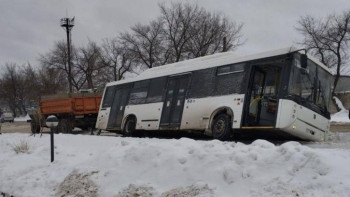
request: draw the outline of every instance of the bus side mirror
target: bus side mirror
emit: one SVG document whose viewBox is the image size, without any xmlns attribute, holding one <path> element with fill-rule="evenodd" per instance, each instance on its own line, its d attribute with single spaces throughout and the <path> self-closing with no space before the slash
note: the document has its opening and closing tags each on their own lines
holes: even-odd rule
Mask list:
<svg viewBox="0 0 350 197">
<path fill-rule="evenodd" d="M 301 67 L 305 69 L 306 67 L 307 69 L 307 55 L 305 54 L 301 54 L 300 59 Z"/>
</svg>

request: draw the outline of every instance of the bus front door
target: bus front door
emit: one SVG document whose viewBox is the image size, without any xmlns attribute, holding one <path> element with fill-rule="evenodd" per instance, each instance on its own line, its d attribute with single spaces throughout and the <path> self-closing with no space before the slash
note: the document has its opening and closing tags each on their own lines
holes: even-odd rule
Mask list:
<svg viewBox="0 0 350 197">
<path fill-rule="evenodd" d="M 161 127 L 176 128 L 180 126 L 181 122 L 184 104 L 189 82 L 190 80 L 190 75 L 183 75 L 181 76 L 169 77 L 167 88 L 165 100 L 163 107 L 160 124 Z"/>
<path fill-rule="evenodd" d="M 123 87 L 118 87 L 116 90 L 113 102 L 111 108 L 107 126 L 108 129 L 119 129 L 121 128 L 121 124 L 125 109 L 126 104 L 127 105 L 131 88 L 131 86 L 121 86 Z"/>
<path fill-rule="evenodd" d="M 275 124 L 276 114 L 277 110 L 278 92 L 280 84 L 280 78 L 281 68 L 275 66 L 269 65 L 264 66 L 254 66 L 252 72 L 247 94 L 247 100 L 245 108 L 245 117 L 244 126 L 249 127 L 260 127 L 273 128 Z"/>
<path fill-rule="evenodd" d="M 252 77 L 250 81 L 248 92 L 248 97 L 249 101 L 247 102 L 246 103 L 247 107 L 246 114 L 246 125 L 252 126 L 256 126 L 259 124 L 261 105 L 261 99 L 263 95 L 263 89 L 265 81 L 265 72 L 256 67 L 254 68 L 253 69 L 253 73 Z"/>
</svg>

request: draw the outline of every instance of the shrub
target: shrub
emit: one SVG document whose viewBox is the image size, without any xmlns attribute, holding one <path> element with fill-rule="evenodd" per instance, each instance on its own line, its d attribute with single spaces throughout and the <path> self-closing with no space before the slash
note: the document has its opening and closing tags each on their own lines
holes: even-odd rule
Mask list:
<svg viewBox="0 0 350 197">
<path fill-rule="evenodd" d="M 16 154 L 25 153 L 29 153 L 30 147 L 28 143 L 29 142 L 24 141 L 26 140 L 22 140 L 18 143 L 16 143 L 12 145 L 12 149 L 14 150 Z"/>
</svg>

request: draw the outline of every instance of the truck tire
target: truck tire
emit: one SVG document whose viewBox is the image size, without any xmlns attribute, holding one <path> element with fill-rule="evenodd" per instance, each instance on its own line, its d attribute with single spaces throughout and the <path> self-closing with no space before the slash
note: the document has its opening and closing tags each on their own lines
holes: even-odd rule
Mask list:
<svg viewBox="0 0 350 197">
<path fill-rule="evenodd" d="M 230 121 L 230 117 L 226 114 L 219 114 L 214 120 L 212 127 L 212 132 L 214 140 L 215 139 L 221 140 L 225 140 L 229 139 L 232 133 L 230 126 L 231 126 Z"/>
<path fill-rule="evenodd" d="M 72 126 L 69 120 L 70 119 L 61 119 L 58 124 L 58 129 L 57 127 L 58 131 L 56 132 L 67 133 L 71 133 L 72 131 Z"/>
</svg>

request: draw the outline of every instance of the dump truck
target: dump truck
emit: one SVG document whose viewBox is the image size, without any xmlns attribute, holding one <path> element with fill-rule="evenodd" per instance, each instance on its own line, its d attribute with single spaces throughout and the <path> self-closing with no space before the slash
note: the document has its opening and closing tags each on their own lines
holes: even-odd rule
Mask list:
<svg viewBox="0 0 350 197">
<path fill-rule="evenodd" d="M 28 113 L 31 119 L 31 129 L 32 133 L 39 133 L 42 127 L 47 127 L 45 123 L 46 118 L 51 115 L 56 115 L 59 121 L 57 128 L 57 132 L 70 133 L 76 127 L 83 130 L 94 129 L 99 109 L 102 96 L 102 94 L 97 92 L 82 92 L 80 93 L 60 94 L 44 96 L 41 97 L 40 103 L 38 108 L 31 110 Z"/>
</svg>

